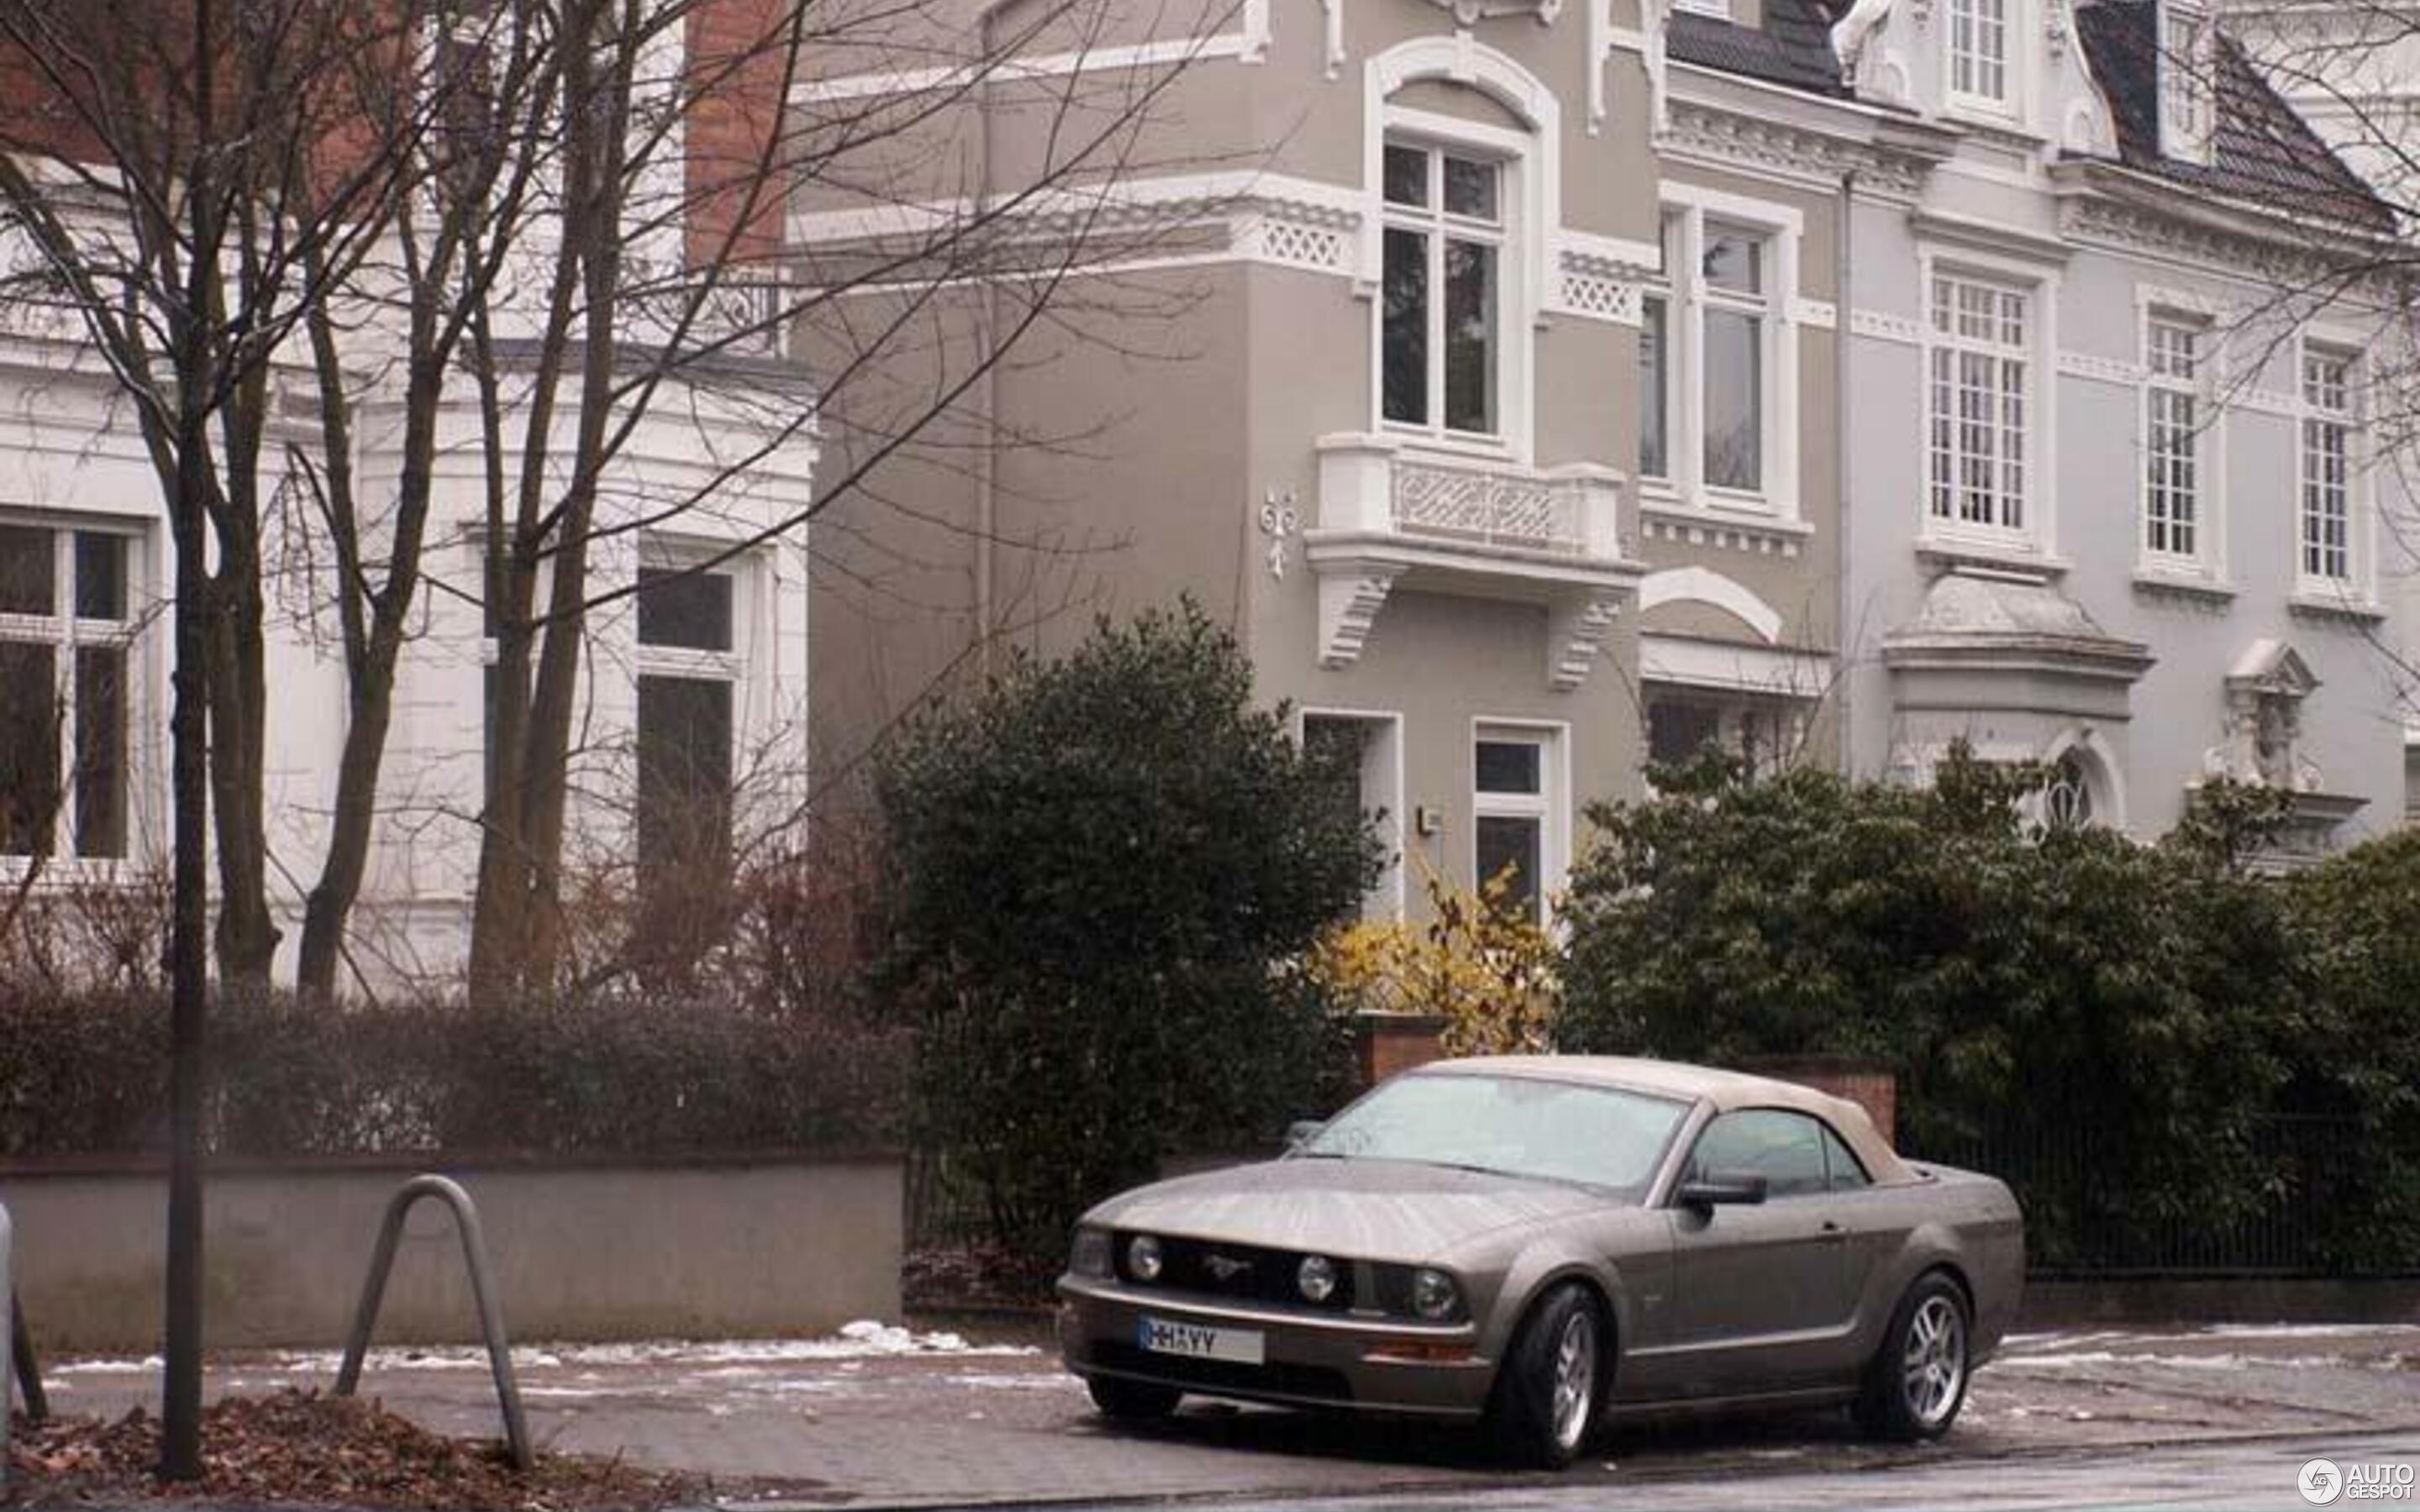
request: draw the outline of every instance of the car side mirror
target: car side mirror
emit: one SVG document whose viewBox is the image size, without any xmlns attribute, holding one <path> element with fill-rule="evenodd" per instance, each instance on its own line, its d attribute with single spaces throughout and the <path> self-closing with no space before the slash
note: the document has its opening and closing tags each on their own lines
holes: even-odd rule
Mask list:
<svg viewBox="0 0 2420 1512">
<path fill-rule="evenodd" d="M 1764 1175 L 1746 1171 L 1715 1169 L 1682 1182 L 1675 1196 L 1680 1205 L 1710 1212 L 1714 1207 L 1724 1205 L 1761 1205 L 1768 1197 L 1768 1180 Z"/>
<path fill-rule="evenodd" d="M 1317 1136 L 1326 1128 L 1325 1120 L 1315 1119 L 1300 1119 L 1289 1124 L 1286 1136 L 1286 1147 L 1289 1150 L 1300 1148 Z"/>
</svg>

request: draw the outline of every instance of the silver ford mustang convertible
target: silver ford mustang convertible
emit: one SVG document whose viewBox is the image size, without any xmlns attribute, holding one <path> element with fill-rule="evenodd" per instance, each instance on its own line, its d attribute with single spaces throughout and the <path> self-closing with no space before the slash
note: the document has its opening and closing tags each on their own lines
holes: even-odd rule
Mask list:
<svg viewBox="0 0 2420 1512">
<path fill-rule="evenodd" d="M 1272 1162 L 1143 1186 L 1098 1205 L 1080 1221 L 1060 1290 L 1062 1350 L 1105 1414 L 1133 1418 L 1168 1414 L 1185 1395 L 1481 1422 L 1502 1455 L 1526 1465 L 1566 1465 L 1602 1417 L 1690 1407 L 1846 1403 L 1874 1435 L 1908 1441 L 1940 1435 L 1959 1414 L 1972 1369 L 1988 1358 L 2013 1318 L 2023 1280 L 2022 1218 L 2008 1188 L 1991 1177 L 1900 1161 L 1856 1105 L 1788 1082 L 1653 1060 L 1544 1056 L 1443 1061 L 1388 1080 Z"/>
</svg>

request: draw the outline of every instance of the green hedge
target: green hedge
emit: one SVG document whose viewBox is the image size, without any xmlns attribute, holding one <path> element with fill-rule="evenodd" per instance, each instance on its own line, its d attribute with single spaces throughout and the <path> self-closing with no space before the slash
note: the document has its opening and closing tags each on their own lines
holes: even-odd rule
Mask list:
<svg viewBox="0 0 2420 1512">
<path fill-rule="evenodd" d="M 2369 1269 L 2420 1266 L 2420 1131 L 2413 1113 L 2420 1072 L 2420 844 L 2407 835 L 2362 848 L 2282 883 L 2246 867 L 2283 813 L 2276 795 L 2221 784 L 2206 791 L 2176 835 L 2149 846 L 2103 829 L 2043 831 L 2024 817 L 2041 771 L 1989 766 L 1955 751 L 1923 789 L 1798 770 L 1754 782 L 1719 758 L 1659 776 L 1657 800 L 1595 809 L 1600 841 L 1573 873 L 1561 1044 L 1719 1062 L 1810 1054 L 1844 1055 L 1890 1066 L 1900 1079 L 1900 1141 L 1919 1154 L 1985 1152 L 2021 1187 L 2038 1260 L 2068 1265 L 2228 1263 Z"/>
<path fill-rule="evenodd" d="M 478 1009 L 441 1001 L 307 1010 L 287 999 L 214 1004 L 209 1025 L 211 1082 L 205 1139 L 215 1153 L 260 1156 L 500 1150 L 635 1153 L 861 1146 L 901 1137 L 908 1052 L 903 1035 L 824 1014 L 766 1012 L 729 996 L 658 996 L 625 991 Z M 168 1009 L 159 995 L 116 991 L 69 992 L 0 983 L 0 1156 L 156 1152 L 163 1149 Z"/>
</svg>

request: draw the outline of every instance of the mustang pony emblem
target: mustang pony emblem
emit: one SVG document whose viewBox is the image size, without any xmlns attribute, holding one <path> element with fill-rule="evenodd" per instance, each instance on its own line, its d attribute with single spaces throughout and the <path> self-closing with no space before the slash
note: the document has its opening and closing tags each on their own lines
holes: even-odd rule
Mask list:
<svg viewBox="0 0 2420 1512">
<path fill-rule="evenodd" d="M 1203 1263 L 1215 1280 L 1222 1283 L 1231 1281 L 1251 1270 L 1251 1261 L 1224 1255 L 1213 1254 L 1206 1257 Z"/>
</svg>

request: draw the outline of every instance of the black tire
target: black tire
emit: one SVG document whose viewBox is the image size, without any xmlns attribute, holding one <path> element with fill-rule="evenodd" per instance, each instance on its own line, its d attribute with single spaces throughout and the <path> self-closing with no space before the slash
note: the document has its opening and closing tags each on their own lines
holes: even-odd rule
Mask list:
<svg viewBox="0 0 2420 1512">
<path fill-rule="evenodd" d="M 1115 1420 L 1134 1422 L 1162 1420 L 1171 1414 L 1183 1397 L 1179 1389 L 1156 1383 L 1109 1376 L 1093 1376 L 1086 1379 L 1087 1390 L 1100 1413 Z"/>
<path fill-rule="evenodd" d="M 1946 1272 L 1932 1271 L 1919 1277 L 1896 1306 L 1881 1345 L 1867 1370 L 1863 1392 L 1854 1408 L 1855 1419 L 1869 1436 L 1889 1442 L 1913 1443 L 1938 1438 L 1952 1426 L 1962 1405 L 1971 1375 L 1972 1312 L 1963 1289 Z"/>
<path fill-rule="evenodd" d="M 1594 1427 L 1610 1373 L 1609 1335 L 1599 1302 L 1587 1288 L 1568 1282 L 1554 1288 L 1530 1309 L 1499 1367 L 1490 1396 L 1485 1422 L 1487 1436 L 1499 1458 L 1519 1467 L 1559 1470 L 1569 1465 L 1581 1451 Z"/>
</svg>

